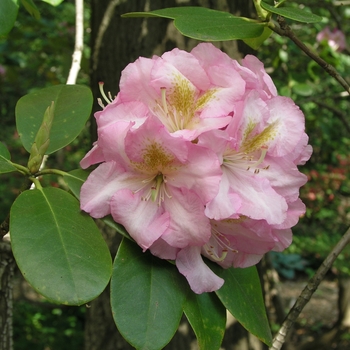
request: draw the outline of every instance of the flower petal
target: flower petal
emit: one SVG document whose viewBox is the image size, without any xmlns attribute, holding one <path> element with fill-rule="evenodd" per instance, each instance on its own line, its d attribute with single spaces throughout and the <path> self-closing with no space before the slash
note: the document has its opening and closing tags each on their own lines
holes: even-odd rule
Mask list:
<svg viewBox="0 0 350 350">
<path fill-rule="evenodd" d="M 115 193 L 111 200 L 111 213 L 115 221 L 123 225 L 130 235 L 144 250 L 148 249 L 158 238 L 162 236 L 169 226 L 170 217 L 169 213 L 165 212 L 162 207 L 158 206 L 156 202 L 142 200 L 140 193 L 134 193 L 126 188 Z"/>
<path fill-rule="evenodd" d="M 171 198 L 165 198 L 163 204 L 165 211 L 169 213 L 171 218 L 169 228 L 162 237 L 169 245 L 179 248 L 183 248 L 189 245 L 203 245 L 211 236 L 209 219 L 204 214 L 204 206 L 198 195 L 192 191 L 185 189 L 178 189 L 169 186 L 170 190 Z"/>
<path fill-rule="evenodd" d="M 224 219 L 232 216 L 238 212 L 242 202 L 241 197 L 237 194 L 230 191 L 230 183 L 226 174 L 224 170 L 221 181 L 219 191 L 216 197 L 206 205 L 205 213 L 208 218 L 218 220 Z"/>
<path fill-rule="evenodd" d="M 224 282 L 224 280 L 213 273 L 211 269 L 204 263 L 200 253 L 200 247 L 188 247 L 181 250 L 177 255 L 176 261 L 176 265 L 180 273 L 184 275 L 188 281 L 191 288 L 195 293 L 200 294 L 206 292 L 211 292 L 220 289 Z"/>
<path fill-rule="evenodd" d="M 96 169 L 92 171 L 85 183 L 82 186 L 80 194 L 80 208 L 95 218 L 100 218 L 110 214 L 110 200 L 114 193 L 123 187 L 122 180 L 125 175 L 125 169 L 115 162 L 111 161 L 99 165 Z"/>
<path fill-rule="evenodd" d="M 97 142 L 95 142 L 92 149 L 88 152 L 80 162 L 80 166 L 84 169 L 85 169 L 94 164 L 100 163 L 104 161 L 103 149 L 100 148 L 102 147 L 99 147 Z"/>
<path fill-rule="evenodd" d="M 227 172 L 231 187 L 230 191 L 237 194 L 241 199 L 241 205 L 238 213 L 257 220 L 265 220 L 270 224 L 280 224 L 286 219 L 286 212 L 288 207 L 285 199 L 281 196 L 272 188 L 270 183 L 267 179 L 259 177 L 258 175 L 253 175 L 248 171 L 236 168 L 235 171 Z"/>
<path fill-rule="evenodd" d="M 152 254 L 162 259 L 173 260 L 175 261 L 177 253 L 181 250 L 178 248 L 173 247 L 161 238 L 158 238 L 149 248 Z"/>
</svg>

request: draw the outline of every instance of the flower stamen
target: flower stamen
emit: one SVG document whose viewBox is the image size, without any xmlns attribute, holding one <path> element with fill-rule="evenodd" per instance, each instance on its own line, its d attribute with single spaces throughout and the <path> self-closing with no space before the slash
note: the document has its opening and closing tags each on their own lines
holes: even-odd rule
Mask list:
<svg viewBox="0 0 350 350">
<path fill-rule="evenodd" d="M 108 98 L 104 91 L 103 86 L 104 86 L 104 82 L 99 82 L 99 89 L 101 94 L 105 101 L 109 104 L 113 102 L 113 99 L 110 92 L 108 92 Z M 102 105 L 103 104 L 101 99 L 100 99 L 99 103 L 101 107 L 100 101 L 101 101 Z"/>
</svg>

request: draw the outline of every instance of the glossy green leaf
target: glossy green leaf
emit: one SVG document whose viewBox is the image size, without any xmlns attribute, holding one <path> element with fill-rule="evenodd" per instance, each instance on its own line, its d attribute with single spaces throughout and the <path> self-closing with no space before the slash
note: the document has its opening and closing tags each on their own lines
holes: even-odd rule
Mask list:
<svg viewBox="0 0 350 350">
<path fill-rule="evenodd" d="M 253 38 L 244 39 L 243 41 L 248 45 L 255 50 L 258 50 L 264 41 L 268 38 L 269 38 L 272 33 L 272 31 L 270 28 L 266 27 L 264 27 L 264 31 L 263 32 L 259 37 Z"/>
<path fill-rule="evenodd" d="M 199 347 L 202 350 L 218 350 L 222 342 L 225 331 L 226 321 L 226 309 L 218 298 L 215 293 L 204 293 L 199 295 L 192 292 L 188 296 L 184 308 L 184 312 L 196 335 Z"/>
<path fill-rule="evenodd" d="M 241 17 L 236 17 L 229 13 L 200 7 L 178 7 L 174 8 L 169 8 L 147 12 L 136 12 L 125 14 L 122 17 L 160 17 L 174 19 L 174 26 L 184 35 L 198 40 L 207 41 L 221 41 L 259 37 L 262 34 L 265 24 Z"/>
<path fill-rule="evenodd" d="M 235 268 L 223 269 L 210 264 L 211 268 L 221 277 L 225 280 L 224 284 L 216 293 L 223 304 L 231 313 L 248 331 L 256 336 L 263 342 L 269 346 L 272 346 L 272 337 L 266 313 L 259 277 L 255 266 L 247 268 Z"/>
<path fill-rule="evenodd" d="M 0 36 L 4 36 L 4 35 L 8 34 L 13 27 L 18 13 L 18 0 L 1 0 L 0 3 Z"/>
<path fill-rule="evenodd" d="M 299 9 L 301 8 L 287 7 L 279 7 L 277 8 L 273 6 L 269 5 L 264 2 L 261 2 L 260 5 L 262 8 L 272 13 L 277 14 L 283 17 L 291 19 L 299 22 L 308 23 L 316 23 L 322 21 L 322 17 L 316 15 L 312 13 L 305 10 Z"/>
<path fill-rule="evenodd" d="M 16 114 L 16 122 L 18 131 L 25 149 L 29 152 L 32 144 L 43 119 L 44 113 L 53 100 L 55 107 L 54 114 L 54 118 L 50 133 L 50 143 L 46 154 L 50 154 L 67 145 L 77 137 L 83 128 L 90 115 L 93 100 L 91 90 L 85 86 L 75 85 L 57 85 L 23 96 L 17 103 L 15 112 Z"/>
<path fill-rule="evenodd" d="M 10 161 L 11 157 L 9 152 L 6 146 L 1 142 L 0 143 L 0 173 L 5 173 L 12 172 L 17 170 L 12 164 Z"/>
<path fill-rule="evenodd" d="M 40 13 L 37 7 L 33 1 L 31 0 L 21 0 L 22 5 L 25 7 L 29 14 L 35 18 L 36 19 L 40 19 Z"/>
<path fill-rule="evenodd" d="M 76 198 L 80 199 L 80 191 L 81 187 L 86 180 L 90 173 L 90 172 L 85 170 L 79 169 L 75 169 L 65 174 L 63 177 L 64 180 Z"/>
<path fill-rule="evenodd" d="M 72 195 L 58 188 L 45 188 L 40 190 L 36 189 L 23 192 L 16 200 L 11 208 L 10 219 L 10 227 L 12 248 L 17 263 L 23 275 L 32 286 L 36 290 L 50 300 L 59 303 L 73 305 L 80 305 L 97 297 L 105 288 L 111 276 L 112 264 L 110 253 L 108 248 L 92 218 L 80 211 L 79 203 Z"/>
<path fill-rule="evenodd" d="M 57 6 L 61 4 L 64 0 L 42 0 L 42 1 L 47 3 L 53 6 Z"/>
<path fill-rule="evenodd" d="M 115 259 L 111 283 L 111 305 L 115 322 L 120 332 L 127 341 L 137 349 L 150 349 L 154 350 L 161 349 L 171 340 L 178 327 L 183 310 L 183 306 L 188 288 L 185 280 L 178 272 L 175 266 L 164 260 L 159 259 L 147 252 L 143 253 L 141 248 L 128 240 L 123 239 Z"/>
</svg>

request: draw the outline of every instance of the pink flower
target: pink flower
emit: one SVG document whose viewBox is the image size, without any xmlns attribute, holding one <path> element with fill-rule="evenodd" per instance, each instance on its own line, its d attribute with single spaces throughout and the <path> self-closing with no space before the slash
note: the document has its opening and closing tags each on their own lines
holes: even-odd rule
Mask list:
<svg viewBox="0 0 350 350">
<path fill-rule="evenodd" d="M 330 30 L 328 26 L 318 33 L 316 38 L 318 42 L 327 42 L 330 47 L 334 50 L 339 52 L 343 51 L 346 47 L 346 39 L 344 34 L 341 30 L 337 29 Z"/>
<path fill-rule="evenodd" d="M 242 97 L 245 90 L 245 83 L 234 65 L 234 61 L 210 44 L 204 44 L 204 46 L 199 45 L 190 53 L 176 49 L 166 53 L 159 57 L 153 57 L 152 59 L 140 58 L 126 67 L 122 74 L 120 85 L 120 100 L 124 102 L 139 101 L 148 106 L 151 113 L 157 117 L 174 136 L 181 135 L 187 139 L 193 140 L 204 131 L 225 127 L 231 119 L 231 114 L 234 104 Z M 205 60 L 213 54 L 217 55 L 215 62 L 208 66 Z M 198 51 L 202 47 L 207 49 L 206 55 L 199 55 Z"/>
<path fill-rule="evenodd" d="M 193 291 L 199 293 L 215 291 L 225 282 L 205 265 L 202 255 L 224 267 L 244 268 L 256 264 L 267 251 L 283 251 L 292 241 L 291 229 L 306 210 L 299 197 L 299 189 L 306 181 L 306 176 L 300 173 L 297 166 L 305 163 L 312 154 L 304 128 L 304 115 L 291 99 L 277 95 L 277 90 L 260 61 L 255 56 L 248 56 L 239 64 L 211 44 L 202 43 L 189 53 L 176 49 L 151 59 L 140 58 L 127 66 L 122 75 L 118 96 L 101 111 L 95 114 L 98 128 L 98 140 L 80 163 L 83 168 L 100 163 L 84 184 L 81 191 L 81 208 L 96 219 L 111 214 L 115 221 L 123 225 L 132 237 L 142 248 L 163 259 L 175 260 L 177 268 L 187 279 Z"/>
<path fill-rule="evenodd" d="M 151 116 L 138 128 L 132 129 L 133 122 L 127 127 L 123 124 L 121 128 L 125 136 L 115 138 L 115 128 L 107 128 L 102 133 L 97 145 L 101 148 L 105 161 L 94 170 L 82 187 L 81 194 L 81 208 L 92 216 L 98 218 L 111 214 L 116 222 L 122 224 L 143 249 L 147 249 L 160 237 L 172 247 L 183 248 L 190 244 L 201 246 L 210 238 L 210 225 L 209 220 L 204 213 L 204 206 L 216 195 L 221 177 L 221 170 L 216 156 L 210 149 L 198 146 L 180 137 L 173 137 L 158 120 Z"/>
<path fill-rule="evenodd" d="M 289 201 L 295 201 L 298 197 L 299 189 L 307 180 L 306 176 L 298 172 L 294 160 L 295 152 L 301 138 L 304 134 L 304 126 L 303 115 L 299 109 L 290 99 L 277 96 L 265 102 L 261 99 L 256 91 L 250 91 L 244 101 L 237 102 L 234 117 L 225 130 L 210 131 L 201 135 L 198 144 L 207 147 L 211 146 L 221 160 L 223 174 L 218 195 L 206 205 L 206 215 L 212 219 L 219 220 L 244 216 L 257 220 L 266 220 L 268 224 L 273 225 L 280 224 L 285 220 Z M 308 149 L 305 144 L 303 149 L 297 151 L 305 153 Z"/>
</svg>

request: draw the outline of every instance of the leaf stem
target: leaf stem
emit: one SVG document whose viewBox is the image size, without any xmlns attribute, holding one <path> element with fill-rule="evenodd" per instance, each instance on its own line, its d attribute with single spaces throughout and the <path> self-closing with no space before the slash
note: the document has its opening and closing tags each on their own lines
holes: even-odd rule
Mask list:
<svg viewBox="0 0 350 350">
<path fill-rule="evenodd" d="M 27 167 L 21 165 L 16 163 L 10 162 L 12 166 L 14 166 L 18 171 L 24 175 L 30 175 L 28 176 L 32 175 Z"/>
<path fill-rule="evenodd" d="M 280 350 L 285 341 L 287 335 L 291 328 L 291 327 L 296 320 L 306 304 L 307 304 L 323 279 L 325 275 L 335 260 L 341 252 L 350 241 L 350 227 L 336 245 L 323 262 L 313 277 L 311 278 L 306 286 L 299 296 L 295 303 L 289 312 L 281 327 L 275 337 L 272 346 L 269 350 Z"/>
<path fill-rule="evenodd" d="M 42 190 L 42 187 L 39 180 L 38 179 L 34 177 L 30 177 L 29 179 L 30 179 L 38 190 Z"/>
<path fill-rule="evenodd" d="M 40 171 L 35 174 L 35 176 L 40 176 L 50 174 L 54 174 L 58 175 L 63 176 L 67 175 L 68 173 L 64 171 L 56 169 L 44 169 Z"/>
<path fill-rule="evenodd" d="M 289 38 L 305 53 L 312 59 L 331 76 L 336 79 L 350 96 L 350 86 L 331 64 L 328 63 L 324 60 L 318 55 L 307 47 L 295 34 L 286 22 L 284 18 L 278 15 L 277 19 L 279 26 L 276 26 L 276 24 L 270 21 L 267 26 L 276 33 L 280 35 L 280 36 L 284 36 Z"/>
</svg>

